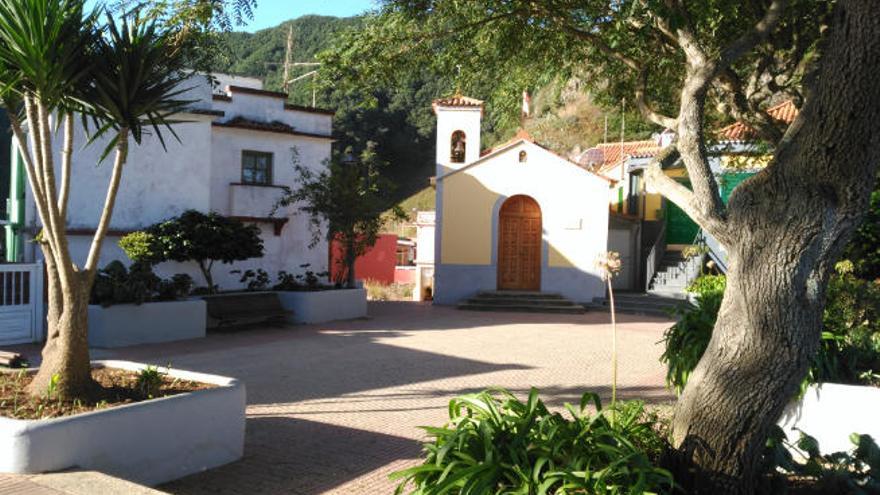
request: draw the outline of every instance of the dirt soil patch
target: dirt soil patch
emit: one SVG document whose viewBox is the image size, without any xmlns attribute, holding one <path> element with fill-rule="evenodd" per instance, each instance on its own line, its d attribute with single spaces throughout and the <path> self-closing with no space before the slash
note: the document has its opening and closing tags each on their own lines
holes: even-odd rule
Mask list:
<svg viewBox="0 0 880 495">
<path fill-rule="evenodd" d="M 92 376 L 101 388 L 89 400 L 64 400 L 54 397 L 52 386 L 48 388 L 44 397 L 35 397 L 27 394 L 26 389 L 33 377 L 32 373 L 25 370 L 0 373 L 0 416 L 18 419 L 45 419 L 73 415 L 163 397 L 217 387 L 215 385 L 173 378 L 152 368 L 143 372 L 109 368 L 97 368 L 92 370 Z"/>
</svg>

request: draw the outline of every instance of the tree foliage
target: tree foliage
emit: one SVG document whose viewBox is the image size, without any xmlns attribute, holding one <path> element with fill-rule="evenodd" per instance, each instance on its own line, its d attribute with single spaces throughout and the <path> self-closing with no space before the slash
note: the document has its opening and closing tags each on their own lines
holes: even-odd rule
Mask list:
<svg viewBox="0 0 880 495">
<path fill-rule="evenodd" d="M 255 225 L 247 225 L 236 219 L 223 216 L 213 211 L 207 214 L 192 210 L 187 210 L 178 216 L 153 225 L 140 232 L 129 234 L 120 240 L 120 246 L 133 261 L 153 264 L 169 261 L 184 262 L 193 261 L 197 263 L 204 276 L 207 287 L 212 292 L 217 291 L 211 272 L 214 263 L 218 261 L 225 264 L 263 256 L 263 242 L 260 236 L 260 229 Z"/>
<path fill-rule="evenodd" d="M 869 280 L 880 280 L 880 177 L 871 196 L 870 205 L 863 222 L 857 230 L 844 253 L 844 257 L 854 263 L 854 274 L 861 278 Z"/>
<path fill-rule="evenodd" d="M 298 163 L 294 163 L 297 174 L 296 184 L 279 202 L 278 207 L 291 207 L 308 217 L 315 245 L 322 239 L 339 242 L 343 250 L 343 269 L 348 287 L 354 287 L 355 281 L 354 261 L 373 246 L 387 218 L 382 215 L 388 207 L 387 195 L 393 190 L 392 185 L 380 175 L 379 170 L 382 166 L 372 142 L 361 153 L 359 159 L 355 159 L 350 148 L 343 154 L 336 154 L 328 165 L 327 170 L 317 172 Z M 403 213 L 394 208 L 392 217 L 401 218 Z"/>
</svg>

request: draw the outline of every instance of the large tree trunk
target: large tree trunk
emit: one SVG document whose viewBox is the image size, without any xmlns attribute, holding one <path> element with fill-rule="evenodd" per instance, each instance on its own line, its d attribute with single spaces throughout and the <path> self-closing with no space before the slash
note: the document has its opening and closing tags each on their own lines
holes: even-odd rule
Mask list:
<svg viewBox="0 0 880 495">
<path fill-rule="evenodd" d="M 875 130 L 880 114 L 880 11 L 873 0 L 840 0 L 828 36 L 820 50 L 819 68 L 804 108 L 779 146 L 769 167 L 737 188 L 731 197 L 723 239 L 730 256 L 727 290 L 709 346 L 677 403 L 672 427 L 674 445 L 678 450 L 679 481 L 693 481 L 690 492 L 754 494 L 761 451 L 769 431 L 795 393 L 818 346 L 827 282 L 831 269 L 866 208 L 880 156 L 880 140 Z"/>
<path fill-rule="evenodd" d="M 61 286 L 57 268 L 47 256 L 47 276 L 49 299 L 47 321 L 47 339 L 42 352 L 42 362 L 28 389 L 29 393 L 36 396 L 47 396 L 51 388 L 53 397 L 67 399 L 92 397 L 98 386 L 92 379 L 87 337 L 89 292 L 84 275 L 80 273 L 70 273 L 76 287 L 71 290 L 65 290 Z"/>
</svg>

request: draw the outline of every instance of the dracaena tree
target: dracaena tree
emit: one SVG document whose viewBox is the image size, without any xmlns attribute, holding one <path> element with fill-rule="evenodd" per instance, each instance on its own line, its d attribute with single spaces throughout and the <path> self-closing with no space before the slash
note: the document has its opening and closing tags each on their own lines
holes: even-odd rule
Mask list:
<svg viewBox="0 0 880 495">
<path fill-rule="evenodd" d="M 139 144 L 146 133 L 153 132 L 161 138 L 163 130 L 173 132 L 169 118 L 187 103 L 177 98 L 185 88 L 185 58 L 173 41 L 176 33 L 153 22 L 142 22 L 135 11 L 119 18 L 84 11 L 83 0 L 0 0 L 0 85 L 4 106 L 8 109 L 14 137 L 20 149 L 42 229 L 38 239 L 46 262 L 48 295 L 48 333 L 42 363 L 31 384 L 30 393 L 44 395 L 50 382 L 55 381 L 58 396 L 68 398 L 87 397 L 98 389 L 92 378 L 87 339 L 87 308 L 101 250 L 111 220 L 131 141 Z M 73 168 L 73 144 L 75 127 L 82 127 L 95 139 L 107 141 L 102 160 L 112 155 L 109 184 L 88 254 L 84 262 L 72 258 L 66 233 L 67 218 Z M 55 151 L 60 147 L 60 163 L 55 163 Z"/>
<path fill-rule="evenodd" d="M 520 90 L 557 78 L 578 77 L 600 101 L 635 103 L 646 120 L 676 132 L 676 139 L 653 161 L 648 173 L 652 185 L 721 242 L 730 254 L 728 286 L 709 346 L 676 405 L 671 429 L 679 480 L 698 493 L 753 493 L 762 449 L 770 429 L 796 391 L 817 348 L 828 279 L 835 262 L 866 209 L 880 158 L 880 141 L 876 128 L 880 113 L 880 13 L 876 0 L 718 0 L 695 2 L 676 0 L 488 0 L 468 2 L 453 0 L 385 0 L 363 30 L 349 35 L 324 57 L 323 73 L 339 85 L 392 79 L 402 72 L 430 67 L 448 73 L 461 66 L 461 88 L 483 88 L 505 108 L 515 108 Z M 711 126 L 736 119 L 747 122 L 770 148 L 773 160 L 760 173 L 738 186 L 725 206 L 710 166 Z M 792 124 L 784 127 L 766 114 L 769 103 L 793 97 L 801 111 Z M 686 166 L 692 187 L 685 187 L 663 174 L 662 167 L 679 160 Z"/>
</svg>

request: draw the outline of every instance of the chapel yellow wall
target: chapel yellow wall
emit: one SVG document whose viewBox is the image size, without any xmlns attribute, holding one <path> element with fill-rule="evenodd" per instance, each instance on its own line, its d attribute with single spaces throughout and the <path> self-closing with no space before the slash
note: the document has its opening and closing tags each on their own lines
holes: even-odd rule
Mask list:
<svg viewBox="0 0 880 495">
<path fill-rule="evenodd" d="M 491 263 L 492 225 L 493 206 L 497 202 L 499 195 L 487 189 L 467 173 L 459 173 L 445 179 L 442 190 L 442 222 L 441 255 L 442 263 L 470 265 L 487 265 Z"/>
<path fill-rule="evenodd" d="M 546 248 L 545 266 L 594 270 L 596 245 L 605 250 L 607 226 L 607 210 L 601 210 L 603 194 L 608 185 L 535 146 L 528 146 L 529 158 L 525 165 L 518 162 L 518 148 L 495 158 L 491 161 L 444 178 L 441 189 L 442 212 L 440 250 L 440 262 L 446 264 L 475 265 L 491 265 L 493 257 L 493 229 L 495 209 L 502 197 L 524 194 L 536 200 L 541 208 L 543 228 L 543 244 Z"/>
</svg>

